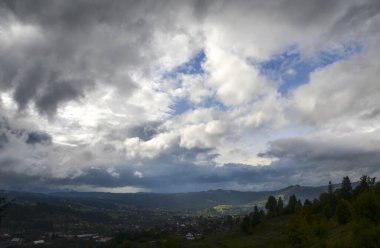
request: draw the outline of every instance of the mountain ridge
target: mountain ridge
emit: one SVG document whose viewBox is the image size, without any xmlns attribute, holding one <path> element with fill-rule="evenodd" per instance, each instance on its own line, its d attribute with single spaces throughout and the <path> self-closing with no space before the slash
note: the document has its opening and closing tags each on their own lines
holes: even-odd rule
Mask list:
<svg viewBox="0 0 380 248">
<path fill-rule="evenodd" d="M 96 204 L 105 208 L 116 208 L 120 205 L 146 209 L 161 209 L 174 211 L 181 210 L 189 210 L 193 211 L 212 208 L 219 205 L 228 205 L 235 206 L 261 204 L 271 195 L 282 198 L 286 202 L 290 196 L 294 194 L 298 198 L 302 200 L 309 199 L 311 200 L 318 197 L 320 193 L 327 192 L 327 185 L 321 186 L 309 186 L 291 185 L 278 190 L 258 191 L 243 191 L 219 189 L 195 192 L 175 193 L 157 193 L 151 192 L 129 193 L 90 192 L 75 192 L 77 191 L 63 192 L 40 193 L 13 191 L 0 191 L 8 197 L 19 202 L 44 202 L 52 204 L 60 204 L 64 203 L 77 204 L 92 206 Z M 334 187 L 338 187 L 337 183 Z"/>
</svg>

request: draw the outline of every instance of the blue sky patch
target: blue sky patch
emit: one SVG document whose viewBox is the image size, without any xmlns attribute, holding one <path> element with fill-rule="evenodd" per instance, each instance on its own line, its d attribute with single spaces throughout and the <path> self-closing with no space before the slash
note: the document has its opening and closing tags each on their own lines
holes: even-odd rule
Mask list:
<svg viewBox="0 0 380 248">
<path fill-rule="evenodd" d="M 199 52 L 187 62 L 179 66 L 175 69 L 175 73 L 192 74 L 200 74 L 204 73 L 202 66 L 202 64 L 205 59 L 205 53 L 203 49 Z"/>
<path fill-rule="evenodd" d="M 191 109 L 195 109 L 195 104 L 190 101 L 186 98 L 179 98 L 172 106 L 173 111 L 174 111 L 173 115 L 179 115 Z M 226 106 L 214 96 L 209 96 L 197 107 L 210 108 L 216 108 L 223 111 L 227 111 L 227 106 Z"/>
<path fill-rule="evenodd" d="M 174 109 L 174 115 L 179 115 L 185 112 L 190 109 L 191 109 L 191 104 L 188 100 L 187 98 L 181 98 L 176 101 L 175 101 L 173 106 L 172 107 L 173 111 Z"/>
<path fill-rule="evenodd" d="M 168 72 L 163 75 L 163 79 L 170 79 L 176 78 L 177 74 L 203 74 L 204 72 L 203 67 L 202 69 L 202 64 L 205 59 L 206 55 L 203 49 L 200 51 L 188 61 L 185 63 L 175 68 L 171 71 Z"/>
<path fill-rule="evenodd" d="M 209 108 L 213 107 L 223 111 L 227 111 L 228 107 L 223 104 L 215 95 L 213 95 L 206 98 L 203 104 L 203 107 Z"/>
<path fill-rule="evenodd" d="M 269 79 L 280 83 L 278 90 L 282 95 L 287 95 L 289 91 L 299 86 L 308 82 L 312 72 L 319 68 L 322 68 L 343 59 L 348 59 L 355 54 L 359 53 L 362 49 L 362 46 L 358 44 L 352 44 L 354 45 L 345 46 L 344 49 L 335 49 L 323 50 L 311 57 L 304 57 L 296 47 L 291 47 L 282 53 L 272 56 L 269 60 L 258 63 L 253 63 L 260 69 L 260 73 L 264 75 Z"/>
<path fill-rule="evenodd" d="M 200 51 L 187 62 L 177 67 L 173 70 L 169 72 L 164 74 L 163 77 L 165 79 L 176 79 L 178 74 L 185 74 L 190 75 L 201 74 L 205 73 L 202 67 L 202 64 L 206 57 L 204 50 L 203 49 Z M 173 104 L 172 108 L 174 111 L 174 115 L 178 115 L 183 113 L 192 108 L 192 104 L 188 99 L 184 98 L 180 98 Z M 178 80 L 178 87 L 182 87 L 182 82 Z"/>
</svg>

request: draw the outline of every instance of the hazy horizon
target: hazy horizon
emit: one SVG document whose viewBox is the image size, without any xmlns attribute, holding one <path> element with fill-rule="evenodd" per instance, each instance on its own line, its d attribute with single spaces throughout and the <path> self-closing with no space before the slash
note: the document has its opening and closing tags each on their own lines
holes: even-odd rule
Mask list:
<svg viewBox="0 0 380 248">
<path fill-rule="evenodd" d="M 27 189 L 18 188 L 6 189 L 1 188 L 0 191 L 10 192 L 31 193 L 39 193 L 43 194 L 58 193 L 104 193 L 123 194 L 123 193 L 132 194 L 141 193 L 164 194 L 170 194 L 191 193 L 195 193 L 211 191 L 226 191 L 249 192 L 253 192 L 276 191 L 284 189 L 291 187 L 298 187 L 296 186 L 305 187 L 318 188 L 322 187 L 326 187 L 326 191 L 327 190 L 328 184 L 324 185 L 315 185 L 311 186 L 307 185 L 300 185 L 296 184 L 298 185 L 289 185 L 284 187 L 278 188 L 258 190 L 259 191 L 251 190 L 232 190 L 224 188 L 219 188 L 209 189 L 197 191 L 174 191 L 162 192 L 148 191 L 126 192 L 122 192 L 114 191 L 116 192 L 108 191 L 78 191 L 71 189 L 60 190 L 58 191 L 43 189 L 32 189 L 32 191 L 28 191 Z M 340 185 L 340 183 L 336 183 L 338 184 L 333 184 L 336 185 Z"/>
<path fill-rule="evenodd" d="M 343 176 L 348 176 L 356 182 L 362 174 L 380 177 L 380 0 L 301 1 L 297 0 L 243 1 L 204 0 L 120 1 L 44 1 L 0 0 L 0 188 L 50 192 L 54 191 L 149 192 L 194 192 L 215 189 L 254 191 L 278 189 L 293 185 L 319 186 L 341 182 Z"/>
</svg>

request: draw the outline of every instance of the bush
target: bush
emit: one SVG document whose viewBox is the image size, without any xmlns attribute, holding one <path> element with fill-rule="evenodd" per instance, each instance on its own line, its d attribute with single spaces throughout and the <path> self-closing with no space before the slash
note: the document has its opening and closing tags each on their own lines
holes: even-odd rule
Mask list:
<svg viewBox="0 0 380 248">
<path fill-rule="evenodd" d="M 351 219 L 351 215 L 350 204 L 347 200 L 341 199 L 338 202 L 338 204 L 336 210 L 336 215 L 338 223 L 342 225 L 347 224 Z"/>
<path fill-rule="evenodd" d="M 373 248 L 380 247 L 380 227 L 378 226 L 371 226 L 365 225 L 367 226 L 362 226 L 362 228 L 358 228 L 356 232 L 354 234 L 354 247 L 357 248 Z"/>
<path fill-rule="evenodd" d="M 300 217 L 296 216 L 290 220 L 290 221 L 288 225 L 288 243 L 293 247 L 299 248 L 310 247 L 311 243 L 312 243 L 311 240 L 310 233 L 307 227 L 304 222 Z"/>
<path fill-rule="evenodd" d="M 364 218 L 369 220 L 373 222 L 377 222 L 380 221 L 380 195 L 379 193 L 375 191 L 370 191 L 372 192 L 366 192 L 361 194 L 357 197 L 353 203 L 353 211 L 356 217 L 359 218 Z"/>
</svg>

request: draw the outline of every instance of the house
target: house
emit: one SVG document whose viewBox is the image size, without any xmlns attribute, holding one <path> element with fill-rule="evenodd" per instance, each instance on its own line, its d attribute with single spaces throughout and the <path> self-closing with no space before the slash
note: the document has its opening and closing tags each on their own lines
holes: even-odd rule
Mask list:
<svg viewBox="0 0 380 248">
<path fill-rule="evenodd" d="M 37 241 L 33 241 L 34 246 L 35 245 L 39 244 L 43 244 L 46 242 L 43 240 L 35 240 Z"/>
<path fill-rule="evenodd" d="M 195 236 L 191 233 L 190 232 L 185 235 L 186 240 L 194 240 L 195 238 Z"/>
<path fill-rule="evenodd" d="M 110 241 L 111 240 L 113 239 L 110 237 L 103 237 L 98 239 L 97 238 L 96 242 L 101 243 L 105 243 Z"/>
<path fill-rule="evenodd" d="M 22 243 L 23 239 L 22 238 L 18 238 L 16 237 L 11 239 L 11 243 L 15 243 L 18 244 Z"/>
<path fill-rule="evenodd" d="M 98 235 L 96 234 L 81 234 L 76 236 L 78 237 L 76 238 L 85 239 L 83 240 L 88 240 L 92 239 L 96 236 Z"/>
</svg>

